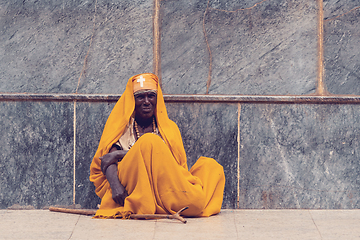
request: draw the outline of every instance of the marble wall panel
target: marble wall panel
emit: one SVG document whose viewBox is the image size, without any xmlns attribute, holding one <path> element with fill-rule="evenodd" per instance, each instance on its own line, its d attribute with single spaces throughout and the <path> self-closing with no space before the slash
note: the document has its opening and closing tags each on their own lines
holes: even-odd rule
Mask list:
<svg viewBox="0 0 360 240">
<path fill-rule="evenodd" d="M 88 93 L 117 93 L 122 92 L 129 77 L 140 72 L 147 72 L 152 70 L 152 0 L 126 1 L 107 0 L 75 1 L 68 0 L 62 1 L 53 0 L 45 1 L 10 1 L 0 0 L 0 67 L 0 92 L 65 93 L 77 92 Z"/>
<path fill-rule="evenodd" d="M 79 92 L 84 93 L 106 93 L 121 94 L 125 89 L 126 83 L 130 77 L 136 74 L 153 71 L 153 0 L 120 1 L 114 0 L 103 0 L 98 2 L 95 33 L 93 40 L 93 47 L 90 51 L 86 75 L 79 85 Z"/>
<path fill-rule="evenodd" d="M 359 57 L 360 51 L 359 47 L 360 45 L 360 0 L 351 0 L 340 1 L 330 0 L 324 2 L 324 33 L 325 77 L 325 81 L 329 92 L 336 94 L 360 94 L 360 61 Z"/>
<path fill-rule="evenodd" d="M 331 209 L 360 208 L 360 176 L 359 147 L 360 133 L 360 105 L 256 105 L 244 104 L 241 108 L 241 115 L 240 126 L 241 130 L 240 177 L 240 208 L 312 208 Z"/>
<path fill-rule="evenodd" d="M 77 103 L 77 125 L 76 154 L 76 203 L 85 208 L 91 208 L 96 209 L 98 203 L 100 205 L 100 198 L 95 193 L 95 188 L 92 182 L 89 181 L 90 169 L 90 165 L 97 149 L 105 123 L 111 111 L 115 104 L 113 103 Z"/>
<path fill-rule="evenodd" d="M 316 80 L 317 52 L 317 6 L 316 1 L 303 1 L 287 0 L 265 1 L 210 1 L 198 0 L 185 5 L 178 1 L 166 1 L 162 3 L 162 54 L 163 88 L 166 93 L 205 93 L 209 70 L 211 69 L 211 83 L 208 93 L 215 94 L 306 94 L 314 92 Z M 207 43 L 211 52 L 210 58 Z"/>
<path fill-rule="evenodd" d="M 185 150 L 187 154 L 189 169 L 193 165 L 200 156 L 211 157 L 218 161 L 224 168 L 226 179 L 223 204 L 223 208 L 235 208 L 237 200 L 237 132 L 237 111 L 238 109 L 236 104 L 205 104 L 189 103 L 185 104 L 181 103 L 167 103 L 167 107 L 169 118 L 176 122 L 181 132 Z"/>
<path fill-rule="evenodd" d="M 72 107 L 70 103 L 32 102 L 0 102 L 0 119 L 1 123 L 0 132 L 0 139 L 2 143 L 0 146 L 0 208 L 6 208 L 15 204 L 24 205 L 30 205 L 36 208 L 52 205 L 72 205 L 73 191 L 73 128 Z"/>
<path fill-rule="evenodd" d="M 170 1 L 161 1 L 161 57 L 162 79 L 162 88 L 165 94 L 204 94 L 206 91 L 206 84 L 209 67 L 209 57 L 203 31 L 203 25 L 202 20 L 206 7 L 207 1 L 203 0 L 190 0 L 185 2 L 172 0 Z"/>
</svg>

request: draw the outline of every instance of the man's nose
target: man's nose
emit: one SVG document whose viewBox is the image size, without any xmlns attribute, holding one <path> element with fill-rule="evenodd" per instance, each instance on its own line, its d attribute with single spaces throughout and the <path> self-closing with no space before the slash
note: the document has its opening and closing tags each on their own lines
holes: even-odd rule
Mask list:
<svg viewBox="0 0 360 240">
<path fill-rule="evenodd" d="M 146 104 L 150 104 L 149 98 L 146 96 L 145 95 L 144 102 Z"/>
</svg>

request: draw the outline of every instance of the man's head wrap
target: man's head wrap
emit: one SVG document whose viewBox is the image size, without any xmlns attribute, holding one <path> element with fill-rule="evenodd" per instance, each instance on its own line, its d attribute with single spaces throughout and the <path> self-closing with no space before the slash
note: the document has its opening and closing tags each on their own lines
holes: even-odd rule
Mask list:
<svg viewBox="0 0 360 240">
<path fill-rule="evenodd" d="M 158 78 L 155 74 L 149 73 L 142 73 L 144 74 L 139 74 L 132 77 L 133 89 L 133 91 L 134 95 L 139 94 L 145 92 L 150 92 L 148 91 L 157 92 Z"/>
</svg>

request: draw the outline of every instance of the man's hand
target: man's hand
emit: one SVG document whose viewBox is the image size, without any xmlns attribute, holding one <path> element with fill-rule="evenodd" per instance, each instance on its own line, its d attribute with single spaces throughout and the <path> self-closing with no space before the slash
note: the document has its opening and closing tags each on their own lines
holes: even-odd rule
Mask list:
<svg viewBox="0 0 360 240">
<path fill-rule="evenodd" d="M 122 206 L 124 206 L 124 201 L 128 194 L 126 190 L 119 181 L 119 186 L 115 187 L 112 188 L 112 197 L 115 202 Z"/>
<path fill-rule="evenodd" d="M 122 184 L 120 182 L 117 173 L 117 168 L 116 164 L 111 164 L 106 171 L 106 177 L 110 185 L 110 187 L 112 191 L 112 197 L 114 201 L 122 206 L 124 206 L 124 201 L 128 194 L 126 190 Z"/>
</svg>

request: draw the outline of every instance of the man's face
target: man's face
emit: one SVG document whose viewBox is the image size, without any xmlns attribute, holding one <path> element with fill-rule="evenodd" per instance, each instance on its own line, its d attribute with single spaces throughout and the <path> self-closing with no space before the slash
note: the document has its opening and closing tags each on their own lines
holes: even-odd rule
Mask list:
<svg viewBox="0 0 360 240">
<path fill-rule="evenodd" d="M 156 93 L 152 92 L 144 92 L 146 93 L 141 93 L 136 95 L 135 98 L 135 117 L 140 120 L 145 120 L 153 117 L 155 110 L 157 102 L 157 97 Z"/>
</svg>

